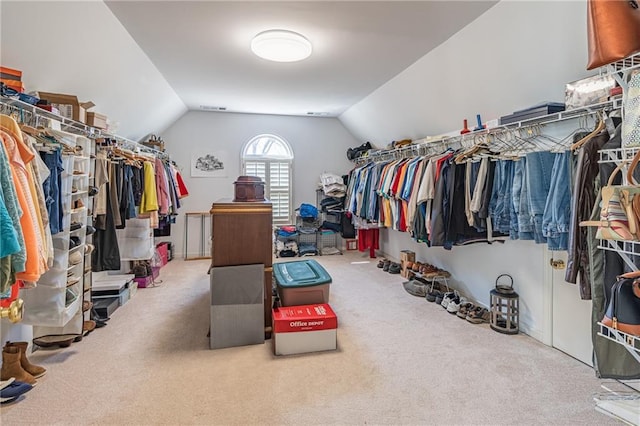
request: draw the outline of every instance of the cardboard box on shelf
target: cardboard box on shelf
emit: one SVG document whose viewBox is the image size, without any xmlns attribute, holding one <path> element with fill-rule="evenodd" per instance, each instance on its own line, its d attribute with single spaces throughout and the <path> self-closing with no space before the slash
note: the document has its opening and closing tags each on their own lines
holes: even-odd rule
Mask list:
<svg viewBox="0 0 640 426">
<path fill-rule="evenodd" d="M 275 355 L 287 355 L 321 351 L 333 350 L 337 349 L 337 331 L 338 321 L 336 315 L 328 304 L 313 304 L 300 306 L 280 307 L 272 311 L 273 331 L 272 339 Z"/>
<path fill-rule="evenodd" d="M 94 112 L 86 112 L 86 120 L 85 124 L 89 126 L 105 130 L 107 127 L 107 117 L 106 115 Z"/>
<path fill-rule="evenodd" d="M 402 250 L 400 254 L 400 260 L 402 261 L 406 261 L 415 262 L 415 252 L 414 252 L 410 250 Z"/>
<path fill-rule="evenodd" d="M 6 67 L 0 66 L 0 78 L 2 79 L 11 80 L 19 82 L 21 82 L 22 75 L 22 71 Z"/>
<path fill-rule="evenodd" d="M 410 261 L 411 263 L 415 262 L 415 252 L 414 252 L 410 250 L 402 250 L 400 254 L 401 274 L 402 277 L 406 278 L 410 278 L 409 276 L 409 272 L 407 268 L 407 265 Z"/>
<path fill-rule="evenodd" d="M 34 92 L 33 95 L 46 102 L 59 110 L 61 116 L 84 123 L 86 122 L 86 111 L 95 105 L 91 102 L 79 102 L 77 96 L 72 95 L 44 92 Z"/>
<path fill-rule="evenodd" d="M 409 279 L 413 278 L 414 274 L 412 270 L 408 268 L 408 261 L 401 261 L 401 276 L 405 278 Z"/>
</svg>

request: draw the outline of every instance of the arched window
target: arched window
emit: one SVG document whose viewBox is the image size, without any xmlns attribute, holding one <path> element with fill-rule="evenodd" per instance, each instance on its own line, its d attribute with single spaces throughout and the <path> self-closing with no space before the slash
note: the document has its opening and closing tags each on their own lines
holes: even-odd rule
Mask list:
<svg viewBox="0 0 640 426">
<path fill-rule="evenodd" d="M 243 175 L 258 176 L 265 182 L 265 197 L 271 201 L 273 208 L 273 224 L 292 224 L 292 189 L 291 178 L 292 172 L 293 152 L 290 146 L 283 138 L 270 134 L 262 134 L 251 139 L 245 146 L 242 152 L 242 165 Z"/>
</svg>

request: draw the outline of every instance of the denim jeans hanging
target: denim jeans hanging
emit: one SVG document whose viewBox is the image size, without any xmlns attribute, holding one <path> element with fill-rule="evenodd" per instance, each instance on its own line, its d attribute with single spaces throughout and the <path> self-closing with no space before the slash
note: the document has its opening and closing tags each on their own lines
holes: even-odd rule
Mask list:
<svg viewBox="0 0 640 426">
<path fill-rule="evenodd" d="M 542 223 L 551 184 L 551 178 L 555 154 L 548 152 L 536 152 L 527 154 L 526 159 L 527 181 L 529 204 L 529 209 L 533 222 L 534 239 L 536 243 L 547 243 L 546 238 L 543 234 Z"/>
<path fill-rule="evenodd" d="M 554 161 L 549 192 L 542 221 L 542 227 L 543 235 L 547 238 L 547 242 L 549 250 L 568 250 L 568 233 L 570 228 L 571 206 L 571 171 L 572 151 L 567 151 L 562 153 L 556 153 Z"/>
</svg>

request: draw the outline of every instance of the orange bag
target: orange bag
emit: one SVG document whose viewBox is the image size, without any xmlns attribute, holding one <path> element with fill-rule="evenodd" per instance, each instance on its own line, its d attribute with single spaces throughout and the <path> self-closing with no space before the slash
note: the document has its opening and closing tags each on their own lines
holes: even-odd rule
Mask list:
<svg viewBox="0 0 640 426">
<path fill-rule="evenodd" d="M 640 51 L 640 8 L 637 0 L 588 0 L 587 10 L 588 58 L 587 71 L 622 59 Z"/>
</svg>

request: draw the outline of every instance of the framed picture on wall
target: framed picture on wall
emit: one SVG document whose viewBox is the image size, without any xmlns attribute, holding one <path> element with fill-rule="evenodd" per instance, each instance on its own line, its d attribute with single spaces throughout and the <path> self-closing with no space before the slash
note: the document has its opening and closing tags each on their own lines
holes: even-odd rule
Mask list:
<svg viewBox="0 0 640 426">
<path fill-rule="evenodd" d="M 193 152 L 191 158 L 191 177 L 218 178 L 227 178 L 227 172 L 228 156 L 226 151 L 212 151 L 210 152 Z"/>
</svg>

